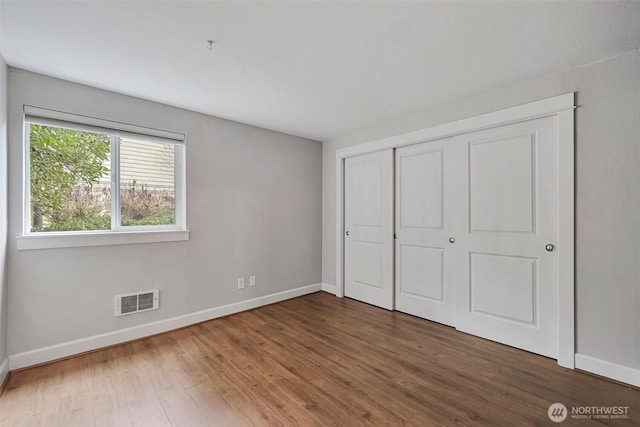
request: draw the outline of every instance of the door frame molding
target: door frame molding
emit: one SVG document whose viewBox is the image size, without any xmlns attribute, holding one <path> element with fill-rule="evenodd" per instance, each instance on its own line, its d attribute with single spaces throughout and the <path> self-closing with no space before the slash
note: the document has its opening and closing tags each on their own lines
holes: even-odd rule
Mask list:
<svg viewBox="0 0 640 427">
<path fill-rule="evenodd" d="M 575 268 L 574 254 L 575 250 L 574 225 L 575 198 L 574 191 L 575 180 L 574 163 L 574 119 L 575 99 L 574 91 L 565 94 L 512 107 L 423 129 L 368 142 L 345 148 L 336 151 L 336 296 L 344 297 L 344 159 L 353 156 L 425 142 L 543 117 L 556 116 L 558 120 L 559 158 L 559 237 L 558 244 L 563 250 L 559 251 L 558 330 L 558 365 L 572 369 L 575 365 Z"/>
</svg>

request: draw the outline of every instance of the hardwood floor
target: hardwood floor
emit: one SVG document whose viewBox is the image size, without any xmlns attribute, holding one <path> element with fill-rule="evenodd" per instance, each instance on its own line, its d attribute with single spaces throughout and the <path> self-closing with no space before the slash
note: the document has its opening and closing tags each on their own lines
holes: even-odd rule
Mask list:
<svg viewBox="0 0 640 427">
<path fill-rule="evenodd" d="M 555 361 L 455 331 L 451 328 L 395 312 L 390 312 L 348 299 L 342 299 L 320 292 L 100 351 L 13 373 L 0 400 L 0 426 L 235 426 L 258 425 L 280 426 L 359 425 L 423 426 L 438 425 L 552 425 L 546 412 L 552 402 L 561 402 L 571 410 L 571 406 L 629 406 L 629 420 L 567 420 L 561 425 L 640 425 L 640 391 L 557 366 Z"/>
</svg>

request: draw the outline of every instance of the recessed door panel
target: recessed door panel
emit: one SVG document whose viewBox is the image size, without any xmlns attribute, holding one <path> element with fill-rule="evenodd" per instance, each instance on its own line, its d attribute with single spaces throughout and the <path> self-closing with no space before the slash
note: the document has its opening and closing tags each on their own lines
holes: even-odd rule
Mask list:
<svg viewBox="0 0 640 427">
<path fill-rule="evenodd" d="M 471 232 L 535 232 L 535 197 L 536 191 L 535 168 L 535 136 L 526 134 L 493 140 L 474 142 L 469 144 L 470 225 Z"/>
<path fill-rule="evenodd" d="M 537 285 L 536 268 L 537 260 L 533 258 L 471 253 L 470 258 L 470 304 L 469 311 L 475 313 L 532 326 L 536 326 Z"/>
<path fill-rule="evenodd" d="M 353 186 L 359 190 L 353 193 L 353 201 L 352 205 L 354 221 L 354 225 L 359 226 L 381 226 L 382 206 L 381 207 L 382 198 L 382 163 L 372 162 L 354 163 L 350 172 L 351 177 L 354 181 Z"/>
<path fill-rule="evenodd" d="M 393 309 L 393 150 L 368 154 L 345 159 L 345 265 L 344 269 L 345 279 L 345 296 L 388 309 Z"/>
<path fill-rule="evenodd" d="M 443 303 L 444 287 L 444 274 L 443 269 L 444 249 L 407 245 L 400 245 L 398 260 L 400 295 L 404 297 L 417 298 Z"/>
<path fill-rule="evenodd" d="M 360 285 L 364 285 L 376 288 L 381 288 L 383 281 L 381 271 L 383 252 L 383 247 L 382 243 L 372 242 L 353 241 L 352 245 L 353 251 L 353 259 L 351 264 L 353 268 L 352 275 L 352 280 Z"/>
<path fill-rule="evenodd" d="M 401 193 L 399 198 L 400 204 L 400 224 L 402 228 L 412 227 L 442 229 L 442 192 L 443 176 L 443 151 L 437 151 L 414 154 L 413 155 L 402 153 L 399 167 L 400 181 L 405 184 L 399 187 Z"/>
</svg>

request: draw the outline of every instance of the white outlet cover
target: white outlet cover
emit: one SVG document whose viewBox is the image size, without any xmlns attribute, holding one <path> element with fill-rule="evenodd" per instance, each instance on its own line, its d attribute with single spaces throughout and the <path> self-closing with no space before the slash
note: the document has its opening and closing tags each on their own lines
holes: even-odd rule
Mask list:
<svg viewBox="0 0 640 427">
<path fill-rule="evenodd" d="M 256 276 L 250 276 L 250 286 L 256 286 Z"/>
<path fill-rule="evenodd" d="M 244 278 L 239 278 L 237 282 L 238 284 L 238 289 L 244 289 L 245 285 L 245 283 Z"/>
</svg>

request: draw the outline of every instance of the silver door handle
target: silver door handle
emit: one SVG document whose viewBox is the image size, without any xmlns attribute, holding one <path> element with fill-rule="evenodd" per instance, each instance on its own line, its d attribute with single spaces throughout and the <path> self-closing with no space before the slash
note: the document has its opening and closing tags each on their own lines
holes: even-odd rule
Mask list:
<svg viewBox="0 0 640 427">
<path fill-rule="evenodd" d="M 553 252 L 555 249 L 555 245 L 551 244 L 547 244 L 545 247 L 545 249 L 549 252 Z"/>
<path fill-rule="evenodd" d="M 346 231 L 346 236 L 349 236 L 349 231 Z"/>
<path fill-rule="evenodd" d="M 450 236 L 449 241 L 451 244 L 455 243 L 456 240 L 455 237 L 451 237 Z"/>
</svg>

